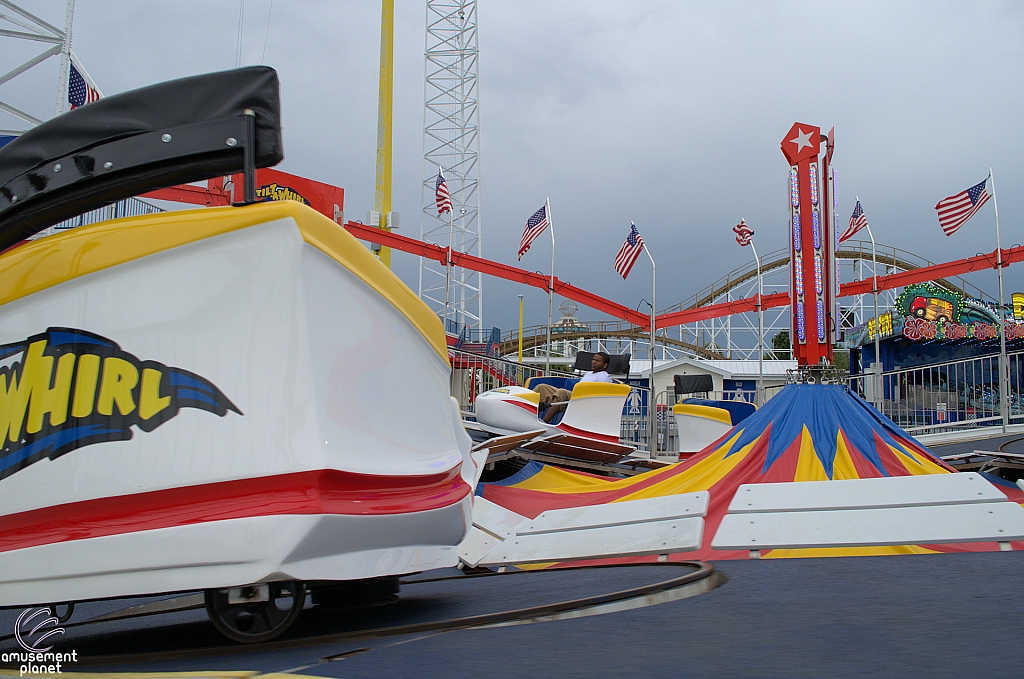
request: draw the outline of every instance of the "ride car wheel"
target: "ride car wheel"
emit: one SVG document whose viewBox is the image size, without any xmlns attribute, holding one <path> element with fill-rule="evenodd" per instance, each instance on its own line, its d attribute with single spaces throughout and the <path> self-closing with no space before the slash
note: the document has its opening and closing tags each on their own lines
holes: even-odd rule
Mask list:
<svg viewBox="0 0 1024 679">
<path fill-rule="evenodd" d="M 299 616 L 305 603 L 306 592 L 305 583 L 291 581 L 268 583 L 262 586 L 267 588 L 262 600 L 233 603 L 233 590 L 249 590 L 261 587 L 212 589 L 205 592 L 205 605 L 211 621 L 216 629 L 227 638 L 240 643 L 261 643 L 274 639 L 291 627 Z"/>
</svg>

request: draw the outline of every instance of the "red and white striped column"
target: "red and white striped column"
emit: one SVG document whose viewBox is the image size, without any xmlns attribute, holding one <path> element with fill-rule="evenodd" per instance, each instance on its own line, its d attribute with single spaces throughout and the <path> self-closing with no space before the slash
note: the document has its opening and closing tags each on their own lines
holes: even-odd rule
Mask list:
<svg viewBox="0 0 1024 679">
<path fill-rule="evenodd" d="M 791 343 L 794 357 L 801 366 L 832 362 L 836 327 L 834 309 L 835 278 L 834 239 L 827 177 L 829 173 L 828 159 L 821 165 L 819 158 L 822 136 L 819 127 L 796 122 L 781 142 L 781 149 L 790 165 L 789 180 L 792 320 L 791 325 Z"/>
</svg>

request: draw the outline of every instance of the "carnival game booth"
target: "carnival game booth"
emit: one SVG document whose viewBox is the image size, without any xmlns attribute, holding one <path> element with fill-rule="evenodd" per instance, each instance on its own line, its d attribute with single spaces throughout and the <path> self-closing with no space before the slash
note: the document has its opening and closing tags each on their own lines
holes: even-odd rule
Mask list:
<svg viewBox="0 0 1024 679">
<path fill-rule="evenodd" d="M 266 641 L 293 623 L 311 590 L 313 603 L 329 603 L 359 582 L 397 592 L 397 575 L 457 564 L 456 547 L 468 529 L 477 468 L 448 385 L 450 369 L 441 323 L 404 284 L 338 224 L 299 203 L 284 201 L 133 217 L 82 227 L 14 247 L 0 257 L 0 421 L 4 437 L 0 461 L 0 606 L 14 607 L 202 589 L 216 628 L 237 641 Z M 170 82 L 102 99 L 33 129 L 0 150 L 0 247 L 9 248 L 54 222 L 129 195 L 244 170 L 250 202 L 254 167 L 273 165 L 282 158 L 277 76 L 270 68 L 255 67 Z M 394 401 L 395 385 L 416 398 L 408 407 Z"/>
</svg>

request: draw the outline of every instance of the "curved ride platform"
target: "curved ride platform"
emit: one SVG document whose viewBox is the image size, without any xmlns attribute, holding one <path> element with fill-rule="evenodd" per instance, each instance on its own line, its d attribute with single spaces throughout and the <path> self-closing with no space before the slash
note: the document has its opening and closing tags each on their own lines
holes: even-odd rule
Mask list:
<svg viewBox="0 0 1024 679">
<path fill-rule="evenodd" d="M 684 556 L 703 560 L 827 556 L 915 554 L 967 551 L 993 551 L 1024 548 L 1019 529 L 1024 492 L 1012 484 L 991 476 L 978 476 L 974 481 L 987 487 L 978 500 L 997 502 L 997 511 L 1007 515 L 1008 524 L 993 527 L 984 539 L 976 538 L 978 523 L 970 520 L 969 513 L 993 514 L 981 504 L 967 505 L 956 488 L 898 478 L 949 474 L 955 471 L 843 385 L 788 385 L 743 422 L 684 462 L 624 479 L 609 479 L 536 465 L 508 482 L 482 484 L 477 493 L 504 508 L 530 518 L 549 510 L 610 504 L 703 491 L 711 493 L 702 547 Z M 728 514 L 738 517 L 745 507 L 737 507 L 734 498 L 741 487 L 757 488 L 759 483 L 768 488 L 788 483 L 788 495 L 808 495 L 808 504 L 761 517 L 757 521 L 777 521 L 794 528 L 797 520 L 807 519 L 821 537 L 814 547 L 799 547 L 789 540 L 770 546 L 739 549 L 735 545 L 716 548 L 714 540 Z M 907 515 L 935 515 L 937 506 L 967 522 L 967 529 L 954 536 L 923 529 L 927 524 L 903 520 Z M 922 539 L 897 539 L 881 528 L 899 513 L 896 525 L 913 525 Z M 848 537 L 852 528 L 870 523 L 877 528 L 868 536 Z M 834 503 L 841 489 L 852 494 L 851 505 L 841 506 Z M 922 493 L 915 507 L 905 498 Z M 950 530 L 958 523 L 947 519 L 943 525 Z"/>
</svg>

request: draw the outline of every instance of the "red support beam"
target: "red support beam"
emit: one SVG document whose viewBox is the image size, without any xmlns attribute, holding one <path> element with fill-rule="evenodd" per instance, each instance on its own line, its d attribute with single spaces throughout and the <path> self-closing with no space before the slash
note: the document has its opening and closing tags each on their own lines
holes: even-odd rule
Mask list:
<svg viewBox="0 0 1024 679">
<path fill-rule="evenodd" d="M 886 290 L 917 283 L 947 278 L 972 272 L 996 268 L 997 261 L 996 250 L 990 253 L 981 254 L 968 258 L 883 276 L 878 278 L 878 290 Z M 860 281 L 851 282 L 841 286 L 841 296 L 849 296 L 870 293 L 872 289 L 871 278 Z M 1003 250 L 1004 267 L 1009 264 L 1024 260 L 1024 245 Z"/>
<path fill-rule="evenodd" d="M 448 249 L 366 225 L 349 222 L 344 227 L 357 238 L 397 250 L 428 258 L 443 264 L 446 262 Z M 453 250 L 451 257 L 453 265 L 534 287 L 547 291 L 550 277 L 540 273 L 525 270 Z M 564 282 L 555 277 L 553 288 L 554 293 L 615 317 L 637 325 L 645 329 L 649 327 L 649 318 L 641 313 Z"/>
<path fill-rule="evenodd" d="M 211 184 L 213 180 L 209 181 L 207 187 L 198 186 L 185 184 L 151 191 L 141 195 L 140 197 L 161 200 L 179 202 L 196 205 L 204 205 L 208 207 L 230 205 L 231 200 L 229 194 Z"/>
<path fill-rule="evenodd" d="M 996 268 L 996 252 L 989 253 L 954 261 L 878 277 L 878 291 L 897 288 L 912 284 L 946 278 L 972 272 Z M 725 303 L 705 306 L 662 315 L 657 320 L 659 327 L 673 326 L 743 312 L 756 310 L 756 297 Z M 845 297 L 870 293 L 872 289 L 871 278 L 842 284 L 839 297 Z M 763 308 L 770 308 L 789 305 L 789 293 L 776 293 L 763 297 Z M 1004 267 L 1024 260 L 1024 245 L 1003 250 Z"/>
<path fill-rule="evenodd" d="M 703 306 L 665 314 L 657 317 L 657 327 L 662 328 L 680 325 L 693 322 L 730 315 L 737 313 L 756 311 L 756 296 L 723 303 Z M 790 305 L 790 298 L 788 292 L 782 292 L 762 296 L 762 305 L 764 309 Z"/>
<path fill-rule="evenodd" d="M 880 291 L 972 272 L 996 268 L 996 252 L 993 252 L 964 259 L 879 277 L 877 286 Z M 439 246 L 350 221 L 344 226 L 356 238 L 445 263 L 448 249 Z M 547 291 L 549 276 L 458 252 L 452 252 L 452 264 Z M 556 277 L 554 283 L 554 293 L 638 326 L 645 330 L 649 329 L 649 318 L 637 311 L 561 281 Z M 656 318 L 658 327 L 663 328 L 756 310 L 756 297 L 742 299 L 664 314 Z M 872 287 L 870 278 L 841 284 L 840 297 L 870 293 Z M 766 309 L 790 305 L 789 293 L 774 293 L 762 297 L 762 307 Z M 1024 260 L 1024 245 L 1003 250 L 1004 266 Z"/>
</svg>

